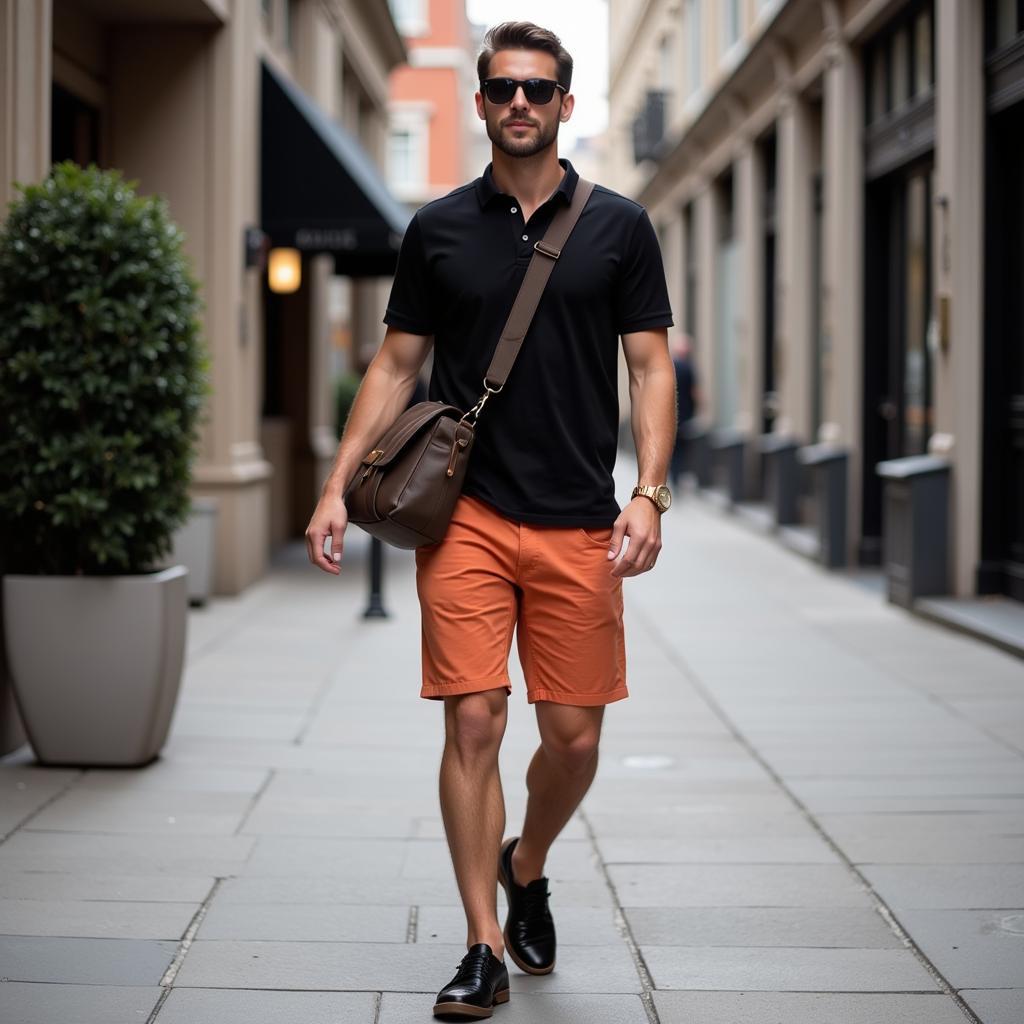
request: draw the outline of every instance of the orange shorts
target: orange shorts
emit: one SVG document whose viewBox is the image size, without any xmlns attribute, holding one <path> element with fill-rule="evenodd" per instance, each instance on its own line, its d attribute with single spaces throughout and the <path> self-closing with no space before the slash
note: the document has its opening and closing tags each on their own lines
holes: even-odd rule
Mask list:
<svg viewBox="0 0 1024 1024">
<path fill-rule="evenodd" d="M 476 497 L 461 495 L 443 541 L 415 549 L 422 628 L 422 697 L 431 699 L 503 686 L 511 694 L 508 659 L 514 627 L 530 704 L 540 700 L 576 705 L 599 705 L 626 698 L 622 579 L 611 576 L 607 551 L 612 528 L 551 527 L 515 522 Z"/>
</svg>

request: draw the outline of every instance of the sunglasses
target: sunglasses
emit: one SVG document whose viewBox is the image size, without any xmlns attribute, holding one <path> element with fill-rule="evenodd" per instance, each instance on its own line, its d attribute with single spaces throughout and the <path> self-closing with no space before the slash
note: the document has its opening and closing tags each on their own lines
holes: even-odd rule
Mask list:
<svg viewBox="0 0 1024 1024">
<path fill-rule="evenodd" d="M 481 89 L 487 99 L 496 104 L 506 104 L 512 100 L 518 87 L 522 86 L 525 97 L 531 105 L 542 105 L 550 102 L 556 88 L 567 93 L 567 89 L 554 80 L 535 78 L 520 80 L 499 77 L 481 80 Z"/>
</svg>

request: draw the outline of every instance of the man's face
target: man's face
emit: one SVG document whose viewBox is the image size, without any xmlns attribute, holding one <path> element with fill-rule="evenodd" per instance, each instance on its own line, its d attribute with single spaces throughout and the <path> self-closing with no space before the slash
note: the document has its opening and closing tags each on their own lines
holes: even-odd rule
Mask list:
<svg viewBox="0 0 1024 1024">
<path fill-rule="evenodd" d="M 557 138 L 559 123 L 568 120 L 574 104 L 573 96 L 556 89 L 551 100 L 547 104 L 530 105 L 520 85 L 510 102 L 503 104 L 494 104 L 479 91 L 475 95 L 478 114 L 485 122 L 488 136 L 492 143 L 503 152 L 514 157 L 529 157 L 553 144 Z M 535 78 L 557 79 L 557 62 L 553 56 L 543 51 L 531 50 L 500 50 L 491 59 L 488 77 L 504 77 L 520 80 Z"/>
</svg>

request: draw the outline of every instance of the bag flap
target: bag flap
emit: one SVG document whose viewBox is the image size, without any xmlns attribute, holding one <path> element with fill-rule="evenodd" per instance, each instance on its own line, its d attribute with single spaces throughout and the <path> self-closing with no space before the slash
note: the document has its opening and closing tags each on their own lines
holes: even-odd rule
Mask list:
<svg viewBox="0 0 1024 1024">
<path fill-rule="evenodd" d="M 458 419 L 464 414 L 455 407 L 439 401 L 419 403 L 402 413 L 380 439 L 374 449 L 370 451 L 362 461 L 363 466 L 382 466 L 387 464 L 397 456 L 411 439 L 441 416 L 448 415 Z"/>
</svg>

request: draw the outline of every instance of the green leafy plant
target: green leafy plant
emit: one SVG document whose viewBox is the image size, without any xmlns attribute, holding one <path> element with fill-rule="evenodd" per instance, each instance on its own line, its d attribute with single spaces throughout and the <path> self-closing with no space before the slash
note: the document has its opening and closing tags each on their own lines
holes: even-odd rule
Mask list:
<svg viewBox="0 0 1024 1024">
<path fill-rule="evenodd" d="M 198 443 L 202 409 L 209 390 L 209 358 L 200 338 L 198 285 L 182 248 L 183 234 L 170 218 L 165 198 L 139 196 L 120 171 L 57 163 L 40 184 L 21 186 L 0 229 L 0 512 L 5 570 L 43 574 L 106 574 L 147 572 L 170 551 L 172 533 L 188 517 L 191 467 Z"/>
<path fill-rule="evenodd" d="M 348 371 L 336 377 L 335 386 L 335 419 L 336 433 L 339 439 L 343 432 L 349 413 L 362 379 L 361 375 L 352 371 Z"/>
</svg>

